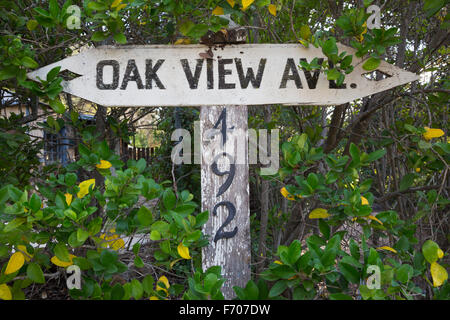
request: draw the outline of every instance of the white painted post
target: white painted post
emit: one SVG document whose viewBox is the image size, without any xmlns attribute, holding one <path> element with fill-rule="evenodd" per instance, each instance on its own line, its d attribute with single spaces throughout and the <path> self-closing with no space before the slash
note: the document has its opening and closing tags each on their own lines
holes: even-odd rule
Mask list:
<svg viewBox="0 0 450 320">
<path fill-rule="evenodd" d="M 251 252 L 250 241 L 248 149 L 248 138 L 247 134 L 248 122 L 247 106 L 218 106 L 208 107 L 201 107 L 200 120 L 201 144 L 201 184 L 202 210 L 208 210 L 210 214 L 208 222 L 204 225 L 203 232 L 210 237 L 210 244 L 202 250 L 202 264 L 204 270 L 212 266 L 217 265 L 222 267 L 222 275 L 227 279 L 222 290 L 225 299 L 232 299 L 235 295 L 233 286 L 244 287 L 251 278 L 250 273 Z M 222 150 L 222 139 L 226 129 L 227 148 Z M 215 138 L 210 138 L 213 127 L 217 128 Z M 224 151 L 230 156 L 225 156 Z"/>
</svg>

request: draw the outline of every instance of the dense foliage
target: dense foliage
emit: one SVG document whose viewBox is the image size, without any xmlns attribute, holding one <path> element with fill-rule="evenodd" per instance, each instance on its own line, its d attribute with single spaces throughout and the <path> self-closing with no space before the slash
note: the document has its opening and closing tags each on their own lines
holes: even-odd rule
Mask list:
<svg viewBox="0 0 450 320">
<path fill-rule="evenodd" d="M 249 128 L 281 129 L 280 170 L 275 176 L 261 176 L 259 167 L 251 167 L 252 280 L 243 288 L 234 287 L 237 299 L 450 299 L 450 286 L 447 279 L 449 238 L 450 147 L 448 137 L 448 0 L 373 1 L 263 0 L 155 1 L 133 0 L 69 1 L 0 1 L 0 99 L 0 299 L 44 299 L 44 292 L 60 292 L 49 298 L 98 299 L 224 299 L 220 289 L 225 281 L 218 266 L 201 271 L 201 250 L 210 240 L 201 230 L 210 213 L 199 210 L 200 183 L 198 165 L 174 166 L 168 161 L 173 143 L 169 135 L 174 128 L 191 129 L 199 111 L 152 108 L 110 108 L 86 103 L 62 92 L 61 81 L 70 75 L 55 67 L 40 83 L 27 80 L 26 73 L 75 53 L 81 48 L 106 44 L 195 44 L 208 30 L 217 31 L 228 26 L 227 13 L 238 24 L 247 28 L 249 43 L 299 43 L 304 46 L 320 47 L 327 59 L 298 62 L 304 70 L 320 70 L 339 86 L 353 69 L 353 54 L 338 51 L 338 42 L 354 47 L 356 56 L 364 58 L 364 69 L 370 74 L 383 60 L 422 76 L 420 81 L 333 108 L 270 106 L 249 107 Z M 153 128 L 162 144 L 151 163 L 125 159 L 117 151 L 118 141 L 131 141 L 141 118 L 156 113 Z M 70 129 L 77 152 L 75 161 L 65 166 L 39 163 L 43 142 L 33 129 L 57 135 L 63 128 Z M 82 288 L 68 290 L 64 280 L 71 265 L 79 266 L 82 274 Z M 371 3 L 381 6 L 381 28 L 368 29 L 366 9 Z M 83 120 L 80 115 L 87 109 L 96 114 L 94 124 Z M 17 106 L 20 114 L 10 114 Z"/>
</svg>

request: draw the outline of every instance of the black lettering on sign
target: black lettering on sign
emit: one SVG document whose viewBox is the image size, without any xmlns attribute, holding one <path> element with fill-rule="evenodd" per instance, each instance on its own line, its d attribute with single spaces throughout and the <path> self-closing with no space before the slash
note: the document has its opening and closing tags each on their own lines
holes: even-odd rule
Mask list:
<svg viewBox="0 0 450 320">
<path fill-rule="evenodd" d="M 310 74 L 312 73 L 304 68 L 302 68 L 303 71 L 308 84 L 309 89 L 315 89 L 318 81 L 318 78 L 320 74 L 320 70 L 315 71 L 313 75 Z M 318 58 L 317 61 L 320 66 L 322 64 L 324 59 L 322 58 Z M 302 58 L 299 60 L 307 62 L 306 58 Z"/>
<path fill-rule="evenodd" d="M 146 89 L 152 89 L 152 85 L 153 81 L 154 81 L 158 88 L 161 89 L 165 89 L 164 85 L 161 82 L 159 78 L 156 73 L 161 66 L 162 64 L 165 60 L 163 59 L 159 59 L 156 63 L 154 67 L 152 65 L 152 59 L 146 59 L 146 72 L 145 70 L 146 78 Z"/>
<path fill-rule="evenodd" d="M 282 78 L 281 83 L 279 88 L 286 88 L 287 84 L 287 81 L 292 80 L 294 80 L 297 88 L 298 89 L 302 88 L 302 85 L 298 70 L 293 58 L 288 58 L 286 64 L 284 72 Z"/>
<path fill-rule="evenodd" d="M 221 239 L 227 239 L 231 238 L 235 236 L 238 230 L 238 229 L 237 225 L 232 232 L 226 232 L 222 230 L 234 219 L 236 213 L 236 209 L 235 207 L 231 202 L 227 201 L 224 201 L 217 203 L 214 207 L 213 211 L 213 215 L 217 216 L 217 211 L 218 207 L 222 206 L 226 207 L 229 213 L 228 217 L 218 230 L 213 241 L 216 242 Z"/>
<path fill-rule="evenodd" d="M 96 84 L 98 89 L 103 90 L 112 90 L 117 89 L 117 88 L 119 84 L 119 63 L 115 60 L 103 60 L 98 62 L 96 69 Z M 105 84 L 103 80 L 103 71 L 105 66 L 112 66 L 113 68 L 113 80 L 111 84 Z"/>
<path fill-rule="evenodd" d="M 214 84 L 213 67 L 213 60 L 211 59 L 207 59 L 207 89 L 212 89 L 214 88 Z"/>
<path fill-rule="evenodd" d="M 216 197 L 218 197 L 224 193 L 230 187 L 235 175 L 235 170 L 236 170 L 234 161 L 233 157 L 225 152 L 222 152 L 224 153 L 215 156 L 214 161 L 211 166 L 213 173 L 219 176 L 221 176 L 228 175 L 228 176 L 225 182 L 221 185 L 217 194 Z M 218 158 L 222 156 L 227 157 L 230 163 L 230 169 L 227 171 L 219 171 L 217 165 Z"/>
<path fill-rule="evenodd" d="M 252 68 L 248 68 L 247 71 L 246 75 L 244 77 L 244 71 L 242 65 L 241 59 L 239 58 L 235 58 L 235 61 L 238 74 L 241 86 L 241 88 L 246 89 L 251 81 L 253 88 L 258 88 L 260 87 L 265 66 L 267 59 L 261 59 L 258 68 L 257 75 L 255 78 L 254 72 Z"/>
<path fill-rule="evenodd" d="M 216 123 L 213 128 L 216 129 L 218 129 L 219 124 L 222 123 L 221 129 L 220 129 L 222 136 L 222 145 L 225 145 L 226 143 L 227 135 L 227 131 L 226 108 L 224 108 L 219 117 Z"/>
<path fill-rule="evenodd" d="M 204 59 L 197 59 L 194 75 L 193 75 L 191 70 L 189 66 L 189 63 L 187 59 L 182 59 L 180 60 L 188 82 L 190 87 L 190 89 L 197 89 L 200 76 L 202 70 L 203 64 Z"/>
<path fill-rule="evenodd" d="M 141 78 L 137 67 L 134 59 L 130 59 L 127 64 L 126 70 L 124 76 L 121 87 L 119 88 L 124 91 L 127 87 L 129 81 L 135 81 L 138 89 L 143 89 L 143 86 Z"/>
<path fill-rule="evenodd" d="M 234 89 L 236 84 L 232 83 L 226 83 L 225 78 L 226 75 L 229 75 L 233 72 L 229 69 L 225 69 L 225 65 L 228 64 L 232 64 L 234 60 L 230 59 L 219 59 L 218 63 L 219 83 L 219 89 Z"/>
</svg>

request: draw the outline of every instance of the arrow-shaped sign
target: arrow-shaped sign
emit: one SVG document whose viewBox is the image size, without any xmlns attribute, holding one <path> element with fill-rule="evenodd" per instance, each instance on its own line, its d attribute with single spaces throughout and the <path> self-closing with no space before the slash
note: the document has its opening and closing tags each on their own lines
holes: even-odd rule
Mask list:
<svg viewBox="0 0 450 320">
<path fill-rule="evenodd" d="M 388 76 L 384 79 L 377 81 L 364 76 L 367 72 L 362 67 L 364 61 L 354 55 L 353 60 L 354 71 L 346 76 L 344 84 L 338 88 L 335 83 L 327 80 L 324 72 L 303 70 L 300 65 L 301 58 L 309 63 L 315 58 L 325 58 L 320 48 L 311 47 L 307 48 L 294 44 L 242 44 L 211 48 L 201 45 L 158 45 L 146 46 L 102 47 L 91 49 L 49 65 L 28 74 L 31 79 L 44 79 L 49 71 L 56 66 L 61 66 L 61 71 L 67 70 L 81 76 L 70 81 L 63 81 L 63 91 L 105 106 L 185 106 L 230 105 L 262 105 L 273 104 L 296 105 L 337 105 L 396 87 L 419 79 L 417 75 L 403 70 L 382 61 L 377 70 Z M 339 51 L 346 51 L 349 55 L 355 52 L 353 48 L 338 45 Z"/>
</svg>

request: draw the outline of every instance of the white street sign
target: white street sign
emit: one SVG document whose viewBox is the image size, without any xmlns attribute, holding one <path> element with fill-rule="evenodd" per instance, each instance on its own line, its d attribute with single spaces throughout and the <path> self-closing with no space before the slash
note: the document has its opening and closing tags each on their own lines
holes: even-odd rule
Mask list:
<svg viewBox="0 0 450 320">
<path fill-rule="evenodd" d="M 418 76 L 382 61 L 378 70 L 390 76 L 381 81 L 370 80 L 362 75 L 368 72 L 362 69 L 363 61 L 355 56 L 353 58 L 354 71 L 346 76 L 345 84 L 340 88 L 326 79 L 326 74 L 316 71 L 305 71 L 299 66 L 300 58 L 310 62 L 314 57 L 325 58 L 321 50 L 312 46 L 308 48 L 295 44 L 242 44 L 212 47 L 212 59 L 204 58 L 211 56 L 206 45 L 161 45 L 112 47 L 108 46 L 91 49 L 49 65 L 28 74 L 31 79 L 45 79 L 47 73 L 56 66 L 61 66 L 61 71 L 68 70 L 81 76 L 70 81 L 63 81 L 63 91 L 105 106 L 202 106 L 225 105 L 262 105 L 273 104 L 296 105 L 337 105 L 396 87 L 418 79 Z M 354 53 L 354 49 L 338 44 L 339 52 Z"/>
</svg>

